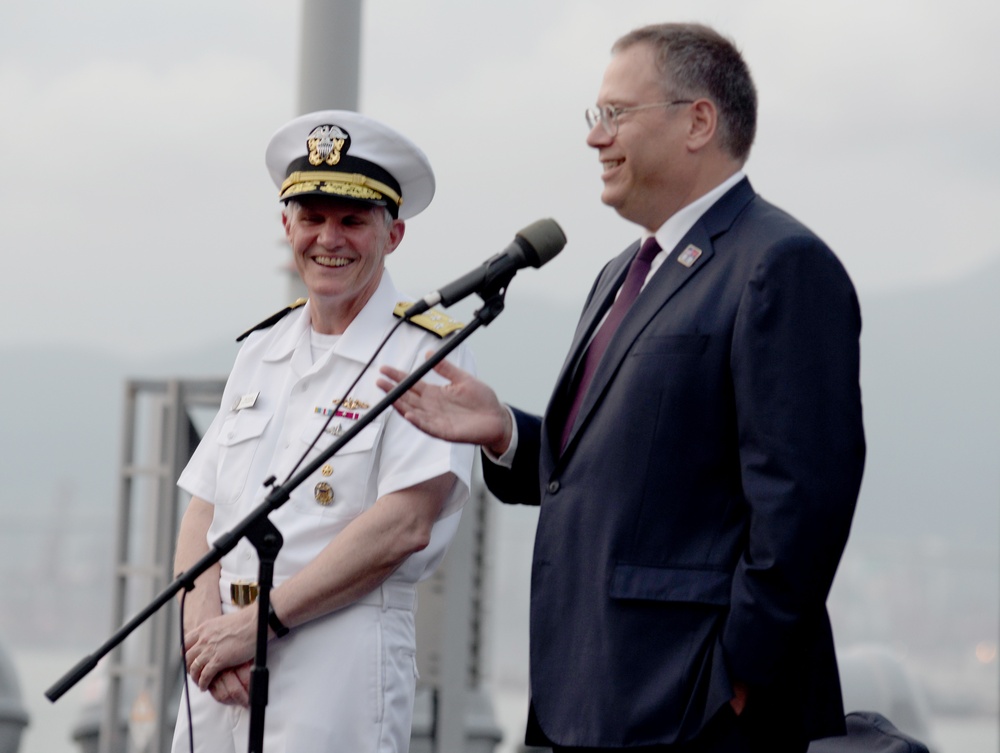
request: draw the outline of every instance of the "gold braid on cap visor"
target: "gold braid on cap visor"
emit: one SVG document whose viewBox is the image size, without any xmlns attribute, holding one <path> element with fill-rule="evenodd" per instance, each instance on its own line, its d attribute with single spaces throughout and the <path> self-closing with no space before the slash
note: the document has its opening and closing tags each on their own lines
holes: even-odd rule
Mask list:
<svg viewBox="0 0 1000 753">
<path fill-rule="evenodd" d="M 319 191 L 350 198 L 372 200 L 391 199 L 398 207 L 403 203 L 400 195 L 388 185 L 361 174 L 330 171 L 298 171 L 290 174 L 282 184 L 279 196 L 280 200 L 291 198 L 300 193 Z"/>
</svg>

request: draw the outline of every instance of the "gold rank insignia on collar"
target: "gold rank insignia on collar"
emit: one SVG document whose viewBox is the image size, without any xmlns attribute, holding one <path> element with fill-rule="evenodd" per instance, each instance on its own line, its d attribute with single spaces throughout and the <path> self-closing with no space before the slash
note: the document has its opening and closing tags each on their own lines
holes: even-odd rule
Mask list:
<svg viewBox="0 0 1000 753">
<path fill-rule="evenodd" d="M 290 312 L 302 306 L 307 302 L 308 298 L 299 298 L 287 307 L 276 313 L 242 333 L 239 337 L 236 338 L 236 342 L 240 342 L 257 330 L 265 329 L 274 325 Z"/>
<path fill-rule="evenodd" d="M 416 315 L 406 321 L 428 331 L 442 338 L 458 330 L 462 329 L 465 325 L 436 309 L 430 309 L 424 313 Z M 401 318 L 413 303 L 404 301 L 397 304 L 393 312 L 394 316 Z"/>
</svg>

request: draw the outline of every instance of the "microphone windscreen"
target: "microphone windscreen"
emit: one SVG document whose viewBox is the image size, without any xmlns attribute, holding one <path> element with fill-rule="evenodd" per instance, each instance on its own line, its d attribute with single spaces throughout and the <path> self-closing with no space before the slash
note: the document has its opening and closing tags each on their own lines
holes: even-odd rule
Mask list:
<svg viewBox="0 0 1000 753">
<path fill-rule="evenodd" d="M 517 239 L 525 242 L 530 249 L 529 258 L 530 265 L 537 268 L 548 262 L 562 250 L 566 243 L 566 237 L 558 223 L 552 219 L 548 218 L 535 221 L 521 230 L 516 235 Z"/>
</svg>

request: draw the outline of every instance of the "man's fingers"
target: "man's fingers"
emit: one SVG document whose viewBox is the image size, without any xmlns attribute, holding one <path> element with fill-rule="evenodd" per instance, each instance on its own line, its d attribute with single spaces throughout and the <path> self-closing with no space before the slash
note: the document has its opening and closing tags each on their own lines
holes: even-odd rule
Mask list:
<svg viewBox="0 0 1000 753">
<path fill-rule="evenodd" d="M 202 670 L 197 678 L 195 678 L 198 685 L 201 690 L 208 690 L 216 676 Z"/>
<path fill-rule="evenodd" d="M 392 366 L 384 365 L 378 370 L 389 379 L 379 379 L 376 384 L 387 393 L 407 377 L 408 373 Z M 434 371 L 449 381 L 453 382 L 469 376 L 465 371 L 447 360 L 443 360 L 434 366 Z M 419 389 L 421 383 L 417 383 L 410 391 Z M 433 355 L 434 351 L 429 351 L 425 354 L 428 358 Z"/>
<path fill-rule="evenodd" d="M 216 677 L 210 686 L 209 690 L 214 699 L 222 704 L 247 706 L 249 702 L 249 696 L 241 678 L 235 670 L 227 670 Z"/>
<path fill-rule="evenodd" d="M 380 373 L 384 374 L 395 383 L 398 383 L 406 377 L 406 372 L 391 366 L 385 365 L 379 368 Z M 387 380 L 378 380 L 381 382 L 385 382 Z"/>
<path fill-rule="evenodd" d="M 249 661 L 234 670 L 235 676 L 247 693 L 249 693 L 252 667 L 252 661 Z"/>
<path fill-rule="evenodd" d="M 198 685 L 201 690 L 208 690 L 212 683 L 219 675 L 219 669 L 212 667 L 212 661 L 203 654 L 193 661 L 191 675 Z"/>
<path fill-rule="evenodd" d="M 193 651 L 189 649 L 187 657 L 188 671 L 194 681 L 198 684 L 205 666 L 206 660 L 203 655 L 197 654 Z"/>
<path fill-rule="evenodd" d="M 435 365 L 433 370 L 450 382 L 454 382 L 468 375 L 465 371 L 445 359 Z M 432 350 L 427 352 L 427 357 L 433 354 Z"/>
</svg>

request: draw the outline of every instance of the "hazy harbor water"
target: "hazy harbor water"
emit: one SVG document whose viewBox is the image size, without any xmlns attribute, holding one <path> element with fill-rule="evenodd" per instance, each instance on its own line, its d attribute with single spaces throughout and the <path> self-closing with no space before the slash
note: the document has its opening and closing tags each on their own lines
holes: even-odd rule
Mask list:
<svg viewBox="0 0 1000 753">
<path fill-rule="evenodd" d="M 29 724 L 23 736 L 19 753 L 79 753 L 80 748 L 72 739 L 73 731 L 81 720 L 84 708 L 101 697 L 100 684 L 92 673 L 53 705 L 43 694 L 49 687 L 86 655 L 86 651 L 24 649 L 18 650 L 7 646 L 19 674 L 23 701 L 30 716 Z M 1000 721 L 997 716 L 938 716 L 931 719 L 932 733 L 937 744 L 935 753 L 996 753 L 1000 748 Z M 509 686 L 496 686 L 492 694 L 496 721 L 504 731 L 504 740 L 494 753 L 515 753 L 521 740 L 522 722 L 526 707 L 523 687 Z"/>
</svg>

